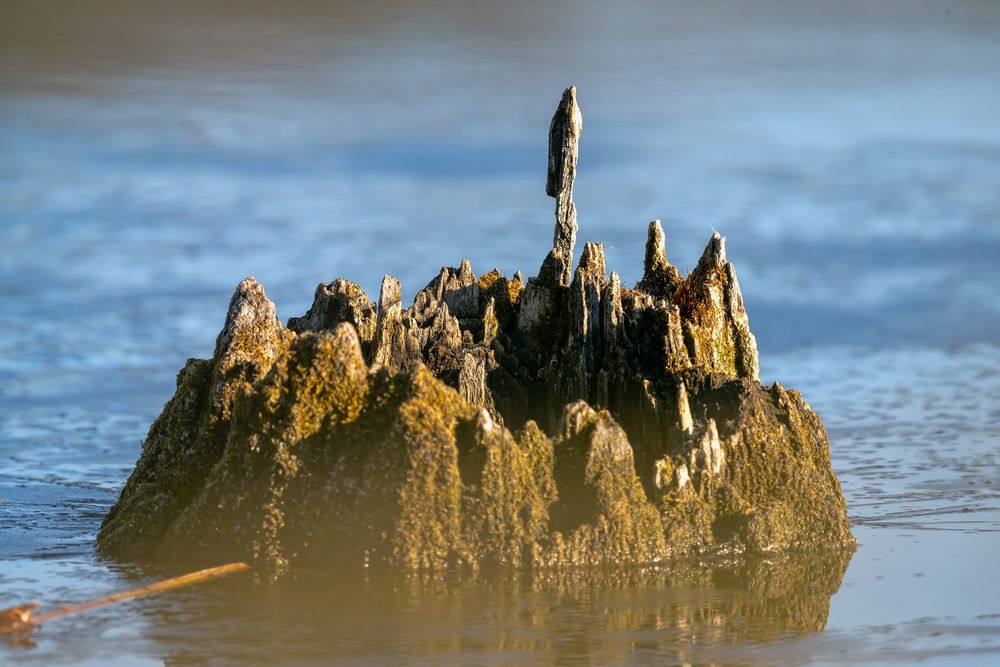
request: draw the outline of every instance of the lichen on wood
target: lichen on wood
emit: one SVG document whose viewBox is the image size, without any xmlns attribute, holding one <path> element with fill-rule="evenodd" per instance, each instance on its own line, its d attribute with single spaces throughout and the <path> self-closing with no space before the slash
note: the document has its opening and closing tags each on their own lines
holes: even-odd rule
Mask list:
<svg viewBox="0 0 1000 667">
<path fill-rule="evenodd" d="M 556 200 L 554 243 L 534 278 L 505 278 L 498 268 L 477 277 L 468 261 L 441 270 L 404 309 L 399 280 L 385 275 L 376 303 L 356 284 L 341 278 L 318 287 L 310 311 L 283 327 L 260 285 L 250 277 L 237 288 L 211 360 L 190 360 L 178 375 L 177 392 L 151 427 L 135 469 L 97 535 L 100 551 L 119 559 L 246 559 L 272 579 L 296 567 L 388 566 L 411 570 L 496 565 L 537 568 L 654 563 L 690 556 L 845 548 L 854 545 L 841 488 L 831 466 L 827 436 L 819 418 L 796 391 L 760 385 L 758 354 L 734 268 L 725 255 L 725 237 L 714 233 L 695 269 L 685 277 L 668 262 L 660 220 L 648 224 L 642 279 L 631 290 L 606 268 L 603 244 L 586 243 L 575 271 L 571 267 L 577 229 L 573 192 L 582 122 L 574 88 L 564 93 L 551 124 L 546 192 Z"/>
</svg>

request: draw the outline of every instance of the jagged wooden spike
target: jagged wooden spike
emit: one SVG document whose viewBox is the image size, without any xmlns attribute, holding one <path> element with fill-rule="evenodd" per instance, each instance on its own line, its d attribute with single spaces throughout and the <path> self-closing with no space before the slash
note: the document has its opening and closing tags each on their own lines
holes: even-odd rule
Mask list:
<svg viewBox="0 0 1000 667">
<path fill-rule="evenodd" d="M 579 264 L 579 268 L 583 269 L 591 278 L 603 281 L 605 276 L 606 270 L 605 252 L 603 243 L 586 243 Z"/>
<path fill-rule="evenodd" d="M 650 278 L 658 272 L 665 270 L 668 265 L 664 247 L 664 233 L 659 219 L 655 219 L 649 223 L 647 241 L 645 249 L 644 270 L 644 278 Z"/>
<path fill-rule="evenodd" d="M 551 121 L 549 135 L 548 170 L 546 188 L 546 193 L 556 199 L 556 222 L 553 241 L 553 250 L 562 257 L 563 263 L 560 283 L 567 286 L 571 278 L 571 266 L 577 228 L 575 206 L 572 197 L 579 152 L 579 140 L 582 129 L 582 116 L 576 101 L 576 88 L 571 86 L 565 90 Z"/>
<path fill-rule="evenodd" d="M 726 256 L 725 243 L 726 239 L 717 232 L 714 232 L 707 245 L 698 264 L 706 268 L 725 265 L 727 261 Z"/>
<path fill-rule="evenodd" d="M 401 303 L 401 286 L 399 280 L 393 276 L 388 275 L 384 275 L 381 283 L 378 307 L 378 314 L 380 318 L 384 318 L 384 313 L 391 307 Z"/>
<path fill-rule="evenodd" d="M 669 264 L 666 256 L 663 230 L 659 220 L 655 219 L 649 223 L 645 251 L 643 276 L 637 286 L 639 290 L 660 298 L 671 300 L 682 279 L 677 269 Z"/>
</svg>

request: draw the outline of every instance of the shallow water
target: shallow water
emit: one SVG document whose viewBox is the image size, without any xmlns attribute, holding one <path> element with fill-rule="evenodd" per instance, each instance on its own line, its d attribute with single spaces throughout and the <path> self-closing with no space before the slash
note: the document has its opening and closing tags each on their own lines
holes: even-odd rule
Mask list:
<svg viewBox="0 0 1000 667">
<path fill-rule="evenodd" d="M 43 14 L 37 3 L 6 1 L 0 9 L 0 563 L 0 606 L 35 599 L 58 605 L 117 591 L 158 575 L 96 559 L 93 535 L 133 464 L 146 429 L 173 390 L 173 376 L 188 356 L 208 356 L 234 286 L 249 273 L 261 280 L 284 319 L 307 310 L 315 284 L 342 274 L 375 293 L 382 273 L 394 273 L 410 296 L 446 265 L 470 257 L 474 270 L 535 273 L 551 237 L 553 203 L 543 192 L 547 122 L 564 85 L 576 83 L 585 120 L 577 195 L 582 241 L 605 240 L 609 265 L 629 284 L 640 277 L 646 222 L 663 217 L 671 261 L 689 270 L 714 227 L 727 236 L 762 355 L 762 379 L 798 388 L 824 419 L 860 547 L 853 557 L 681 565 L 572 581 L 349 581 L 315 573 L 274 591 L 233 579 L 53 623 L 35 635 L 36 648 L 0 647 L 0 662 L 121 664 L 259 661 L 442 664 L 606 663 L 775 664 L 852 663 L 996 664 L 1000 654 L 1000 346 L 1000 84 L 1000 6 L 986 2 L 842 3 L 824 10 L 791 2 L 674 4 L 640 3 L 613 11 L 588 3 L 506 6 L 505 10 L 386 2 L 347 7 L 302 1 L 275 10 L 256 3 L 79 3 Z"/>
</svg>

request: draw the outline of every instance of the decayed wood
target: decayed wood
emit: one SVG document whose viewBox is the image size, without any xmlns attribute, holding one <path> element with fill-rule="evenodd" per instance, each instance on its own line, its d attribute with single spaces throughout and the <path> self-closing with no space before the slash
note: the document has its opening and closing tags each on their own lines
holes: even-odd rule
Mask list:
<svg viewBox="0 0 1000 667">
<path fill-rule="evenodd" d="M 552 119 L 549 132 L 549 148 L 546 193 L 556 199 L 556 222 L 552 247 L 563 260 L 560 281 L 562 285 L 569 285 L 571 278 L 571 267 L 577 229 L 575 204 L 572 197 L 579 152 L 579 141 L 582 130 L 582 115 L 576 100 L 576 88 L 571 86 L 565 90 Z"/>
</svg>

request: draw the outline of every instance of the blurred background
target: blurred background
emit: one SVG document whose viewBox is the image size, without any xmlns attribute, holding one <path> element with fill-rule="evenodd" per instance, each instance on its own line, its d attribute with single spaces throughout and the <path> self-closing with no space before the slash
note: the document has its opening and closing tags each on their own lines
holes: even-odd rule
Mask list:
<svg viewBox="0 0 1000 667">
<path fill-rule="evenodd" d="M 445 266 L 469 256 L 478 274 L 493 268 L 533 275 L 550 242 L 552 202 L 543 192 L 548 120 L 564 86 L 576 84 L 585 121 L 577 194 L 581 239 L 607 242 L 609 263 L 628 282 L 639 278 L 646 222 L 663 218 L 672 262 L 690 269 L 714 227 L 729 238 L 761 347 L 857 342 L 894 345 L 906 340 L 947 344 L 996 339 L 1000 326 L 997 275 L 1000 132 L 1000 6 L 990 1 L 622 3 L 292 2 L 4 2 L 0 22 L 0 205 L 3 294 L 44 319 L 122 317 L 133 326 L 153 315 L 185 356 L 211 339 L 229 293 L 246 274 L 261 279 L 284 318 L 305 312 L 316 283 L 344 275 L 375 293 L 383 273 L 396 274 L 411 295 Z"/>
<path fill-rule="evenodd" d="M 0 588 L 36 598 L 62 576 L 68 596 L 117 588 L 116 578 L 92 556 L 92 535 L 135 461 L 146 427 L 173 391 L 174 374 L 189 356 L 209 357 L 233 288 L 248 274 L 262 282 L 283 320 L 306 312 L 316 284 L 343 275 L 375 296 L 384 272 L 401 278 L 405 302 L 444 266 L 470 258 L 474 271 L 535 274 L 551 243 L 554 201 L 544 195 L 548 122 L 564 87 L 576 84 L 584 122 L 576 197 L 582 241 L 605 241 L 609 266 L 629 285 L 640 279 L 647 222 L 663 219 L 669 259 L 684 272 L 693 268 L 714 228 L 727 237 L 763 362 L 762 379 L 800 388 L 824 418 L 863 546 L 847 575 L 882 595 L 834 597 L 834 617 L 846 628 L 886 622 L 889 611 L 938 594 L 973 616 L 989 612 L 1000 586 L 988 558 L 996 552 L 998 466 L 1000 325 L 1000 3 L 984 0 L 600 2 L 424 2 L 5 0 L 0 5 L 0 493 Z M 905 566 L 906 585 L 875 583 L 900 568 L 881 561 L 953 506 L 974 507 L 986 527 L 970 542 L 940 540 L 917 548 L 932 564 Z M 900 499 L 927 518 L 865 534 Z M 930 567 L 940 576 L 904 602 L 899 593 Z"/>
</svg>

